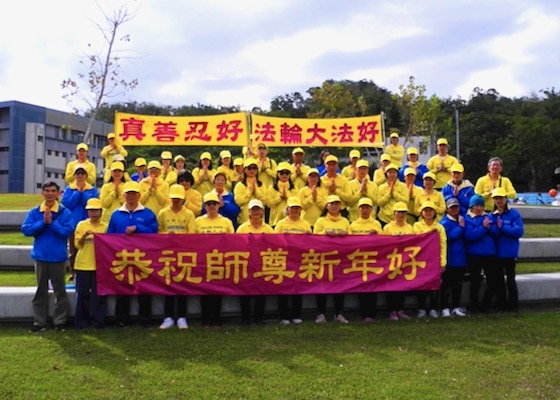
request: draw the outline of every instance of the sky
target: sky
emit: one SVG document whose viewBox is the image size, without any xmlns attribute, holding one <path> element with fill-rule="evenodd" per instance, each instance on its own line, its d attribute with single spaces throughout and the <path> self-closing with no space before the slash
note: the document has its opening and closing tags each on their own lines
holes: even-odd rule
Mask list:
<svg viewBox="0 0 560 400">
<path fill-rule="evenodd" d="M 353 0 L 186 0 L 144 1 L 90 0 L 17 0 L 3 4 L 0 46 L 0 101 L 15 100 L 64 111 L 87 108 L 77 97 L 71 105 L 62 96 L 61 82 L 69 77 L 78 81 L 78 74 L 88 72 L 80 62 L 83 55 L 94 50 L 101 54 L 105 52 L 103 37 L 96 24 L 104 25 L 101 9 L 110 15 L 124 4 L 135 13 L 133 18 L 118 29 L 121 35 L 130 35 L 130 41 L 117 43 L 122 80 L 139 79 L 138 87 L 133 91 L 107 99 L 108 103 L 134 101 L 177 107 L 185 105 L 238 106 L 244 111 L 258 107 L 266 111 L 274 97 L 295 92 L 305 93 L 311 87 L 319 86 L 326 80 L 367 80 L 394 93 L 414 75 L 416 84 L 425 85 L 427 95 L 468 100 L 474 88 L 495 89 L 503 96 L 512 98 L 539 95 L 540 91 L 560 87 L 560 2 L 553 0 L 512 1 L 446 0 L 403 1 Z"/>
</svg>

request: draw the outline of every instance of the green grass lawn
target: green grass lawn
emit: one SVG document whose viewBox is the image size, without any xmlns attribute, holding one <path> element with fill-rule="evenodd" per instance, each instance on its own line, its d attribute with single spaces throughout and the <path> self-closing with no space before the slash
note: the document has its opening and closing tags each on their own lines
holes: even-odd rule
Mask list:
<svg viewBox="0 0 560 400">
<path fill-rule="evenodd" d="M 0 210 L 28 210 L 35 206 L 39 205 L 42 201 L 42 198 L 40 194 L 21 194 L 7 193 L 0 195 Z"/>
<path fill-rule="evenodd" d="M 32 335 L 25 328 L 7 327 L 0 329 L 0 381 L 0 397 L 8 399 L 48 398 L 143 399 L 406 399 L 560 399 L 560 314 L 556 311 L 532 311 L 513 315 L 500 314 L 443 320 L 379 321 L 370 325 L 355 323 L 345 325 L 304 323 L 285 327 L 275 324 L 258 327 L 245 327 L 229 324 L 218 330 L 205 330 L 196 325 L 188 331 L 135 328 L 54 332 Z"/>
</svg>

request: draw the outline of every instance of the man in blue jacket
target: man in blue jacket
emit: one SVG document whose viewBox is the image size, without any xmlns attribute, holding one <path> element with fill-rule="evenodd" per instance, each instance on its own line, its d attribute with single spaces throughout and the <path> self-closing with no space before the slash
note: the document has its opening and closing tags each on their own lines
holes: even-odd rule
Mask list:
<svg viewBox="0 0 560 400">
<path fill-rule="evenodd" d="M 108 228 L 107 233 L 123 233 L 128 235 L 132 235 L 138 233 L 158 233 L 157 217 L 150 209 L 145 207 L 140 203 L 141 187 L 139 182 L 129 181 L 124 184 L 123 189 L 125 198 L 125 202 L 121 207 L 114 211 L 111 217 Z M 121 296 L 116 297 L 115 315 L 117 320 L 117 325 L 122 328 L 129 322 L 130 296 Z M 141 326 L 149 326 L 151 315 L 151 295 L 138 295 L 139 314 L 139 318 Z"/>
<path fill-rule="evenodd" d="M 65 271 L 68 258 L 67 241 L 74 231 L 75 225 L 71 212 L 58 202 L 60 187 L 54 182 L 47 182 L 42 187 L 42 195 L 44 199 L 42 204 L 30 210 L 21 228 L 24 235 L 35 237 L 31 256 L 35 263 L 35 270 L 37 278 L 37 288 L 36 293 L 32 301 L 34 314 L 34 323 L 31 329 L 32 333 L 42 332 L 46 330 L 49 311 L 48 282 L 51 281 L 56 299 L 53 317 L 53 322 L 56 330 L 61 331 L 65 330 L 69 305 L 65 287 Z"/>
</svg>

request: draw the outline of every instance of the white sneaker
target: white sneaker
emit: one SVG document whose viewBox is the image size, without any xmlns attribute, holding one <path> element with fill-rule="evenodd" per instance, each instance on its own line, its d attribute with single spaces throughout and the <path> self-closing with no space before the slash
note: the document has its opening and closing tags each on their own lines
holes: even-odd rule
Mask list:
<svg viewBox="0 0 560 400">
<path fill-rule="evenodd" d="M 449 308 L 446 308 L 442 310 L 442 316 L 443 318 L 447 318 L 451 317 L 451 314 Z"/>
<path fill-rule="evenodd" d="M 166 317 L 163 322 L 160 326 L 159 329 L 168 329 L 174 326 L 175 324 L 174 319 L 169 317 Z"/>
<path fill-rule="evenodd" d="M 417 314 L 417 318 L 422 319 L 422 318 L 426 318 L 427 314 L 425 310 L 421 309 L 420 309 Z"/>
<path fill-rule="evenodd" d="M 315 323 L 320 324 L 328 322 L 324 314 L 320 314 L 316 317 L 315 322 Z"/>
<path fill-rule="evenodd" d="M 288 325 L 290 324 L 290 320 L 284 319 L 279 322 L 283 325 Z"/>
<path fill-rule="evenodd" d="M 344 324 L 348 324 L 350 322 L 341 314 L 337 314 L 334 319 L 337 322 Z"/>
<path fill-rule="evenodd" d="M 459 308 L 454 308 L 452 311 L 452 315 L 458 316 L 460 317 L 464 317 L 466 316 L 466 312 L 465 312 Z"/>
<path fill-rule="evenodd" d="M 179 318 L 177 321 L 177 327 L 182 330 L 184 330 L 188 329 L 188 324 L 186 319 L 184 318 Z"/>
<path fill-rule="evenodd" d="M 431 309 L 429 313 L 429 316 L 432 318 L 438 318 L 439 316 L 439 314 L 437 310 L 433 309 Z"/>
<path fill-rule="evenodd" d="M 294 324 L 300 324 L 304 321 L 302 319 L 298 318 L 294 319 L 293 319 L 290 321 Z"/>
</svg>

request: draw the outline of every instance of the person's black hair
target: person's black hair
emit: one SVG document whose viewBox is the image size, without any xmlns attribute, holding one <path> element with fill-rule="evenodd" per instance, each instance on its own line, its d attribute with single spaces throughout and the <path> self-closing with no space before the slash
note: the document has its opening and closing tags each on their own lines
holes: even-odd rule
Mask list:
<svg viewBox="0 0 560 400">
<path fill-rule="evenodd" d="M 210 162 L 208 166 L 208 170 L 212 170 L 213 169 L 213 165 L 211 160 L 209 160 Z M 204 168 L 202 166 L 202 160 L 199 160 L 198 164 L 198 168 L 200 169 Z"/>
<path fill-rule="evenodd" d="M 188 171 L 184 171 L 178 175 L 177 182 L 184 180 L 184 181 L 189 182 L 192 187 L 194 184 L 194 178 L 192 174 Z"/>
<path fill-rule="evenodd" d="M 51 187 L 55 187 L 58 193 L 60 191 L 60 187 L 56 182 L 52 181 L 46 181 L 42 186 L 42 188 L 43 192 L 46 188 Z"/>
<path fill-rule="evenodd" d="M 227 183 L 227 177 L 225 173 L 221 171 L 217 172 L 214 176 L 212 180 L 212 182 L 215 182 L 215 180 L 218 175 L 222 175 L 226 181 Z"/>
<path fill-rule="evenodd" d="M 243 180 L 241 181 L 246 187 L 247 185 L 247 181 L 246 183 L 247 177 L 244 171 L 243 178 Z M 261 181 L 259 180 L 257 176 L 255 176 L 257 182 L 257 186 L 260 187 L 263 185 Z"/>
<path fill-rule="evenodd" d="M 277 190 L 278 192 L 279 188 L 278 185 L 279 179 L 277 178 L 276 177 L 273 181 L 273 189 Z M 295 186 L 292 181 L 290 177 L 288 180 L 289 184 L 289 190 L 293 190 L 295 187 Z"/>
</svg>

